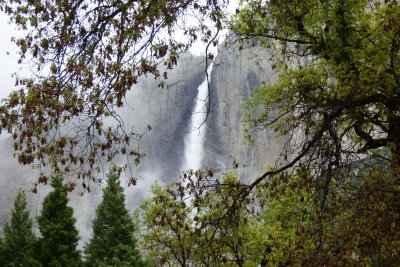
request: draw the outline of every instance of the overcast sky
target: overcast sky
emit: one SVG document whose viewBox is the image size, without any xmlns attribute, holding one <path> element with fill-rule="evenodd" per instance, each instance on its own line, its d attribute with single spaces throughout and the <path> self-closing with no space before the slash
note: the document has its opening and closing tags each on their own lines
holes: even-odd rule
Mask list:
<svg viewBox="0 0 400 267">
<path fill-rule="evenodd" d="M 16 47 L 11 42 L 11 37 L 12 33 L 16 33 L 15 28 L 8 23 L 9 19 L 4 13 L 0 12 L 0 74 L 0 98 L 7 96 L 9 92 L 13 89 L 14 81 L 11 77 L 12 73 L 16 72 L 20 69 L 17 63 L 18 57 L 16 54 Z"/>
</svg>

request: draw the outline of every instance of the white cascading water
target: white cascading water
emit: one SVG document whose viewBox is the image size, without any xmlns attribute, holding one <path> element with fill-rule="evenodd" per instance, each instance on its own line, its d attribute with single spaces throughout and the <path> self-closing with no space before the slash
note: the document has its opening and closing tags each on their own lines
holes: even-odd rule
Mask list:
<svg viewBox="0 0 400 267">
<path fill-rule="evenodd" d="M 209 78 L 208 82 L 206 76 L 205 80 L 198 86 L 198 92 L 194 107 L 190 121 L 190 125 L 189 129 L 190 131 L 185 138 L 184 143 L 184 162 L 182 168 L 185 171 L 189 169 L 196 170 L 202 168 L 201 164 L 204 152 L 204 139 L 206 131 L 205 118 L 207 110 L 207 102 L 205 102 L 210 100 L 207 99 L 208 93 L 208 83 L 211 78 L 211 73 L 213 65 L 212 62 L 207 69 L 207 73 Z"/>
</svg>

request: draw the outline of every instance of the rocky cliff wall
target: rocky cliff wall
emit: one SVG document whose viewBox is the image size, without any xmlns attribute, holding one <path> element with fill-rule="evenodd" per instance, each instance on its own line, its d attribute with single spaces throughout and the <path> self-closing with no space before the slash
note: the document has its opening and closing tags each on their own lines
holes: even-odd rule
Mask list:
<svg viewBox="0 0 400 267">
<path fill-rule="evenodd" d="M 142 162 L 138 167 L 138 171 L 156 170 L 159 176 L 157 180 L 167 182 L 174 178 L 178 177 L 182 164 L 184 148 L 184 137 L 190 131 L 189 124 L 191 113 L 197 93 L 198 87 L 205 78 L 205 74 L 206 68 L 204 58 L 188 55 L 181 58 L 176 69 L 169 72 L 165 88 L 158 88 L 158 81 L 151 79 L 144 79 L 140 89 L 133 92 L 128 98 L 128 103 L 135 108 L 133 111 L 122 112 L 126 115 L 126 121 L 132 122 L 136 129 L 140 132 L 145 132 L 140 143 L 140 150 L 146 154 Z M 147 126 L 151 127 L 150 131 L 147 130 Z"/>
<path fill-rule="evenodd" d="M 270 84 L 274 83 L 277 77 L 277 73 L 271 67 L 268 54 L 262 49 L 254 45 L 248 45 L 242 49 L 239 49 L 239 45 L 232 40 L 228 40 L 227 42 L 219 47 L 219 51 L 214 63 L 210 86 L 211 90 L 211 107 L 209 120 L 207 122 L 207 133 L 205 143 L 205 147 L 206 155 L 203 161 L 203 165 L 218 168 L 232 168 L 234 162 L 239 164 L 239 174 L 242 180 L 250 181 L 265 171 L 269 165 L 273 164 L 276 159 L 282 145 L 275 138 L 273 133 L 265 132 L 258 134 L 254 143 L 250 144 L 244 137 L 245 124 L 242 122 L 244 113 L 242 107 L 245 101 L 251 94 L 252 89 L 263 84 Z"/>
</svg>

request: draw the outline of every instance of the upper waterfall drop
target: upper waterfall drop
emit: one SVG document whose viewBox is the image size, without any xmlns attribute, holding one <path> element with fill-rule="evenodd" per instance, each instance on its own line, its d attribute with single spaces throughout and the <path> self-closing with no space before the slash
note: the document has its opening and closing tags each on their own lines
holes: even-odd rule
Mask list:
<svg viewBox="0 0 400 267">
<path fill-rule="evenodd" d="M 186 136 L 184 142 L 184 161 L 182 166 L 182 170 L 192 169 L 196 170 L 202 168 L 201 163 L 203 158 L 204 150 L 204 140 L 206 131 L 205 118 L 207 110 L 208 92 L 208 84 L 211 80 L 211 75 L 213 64 L 211 63 L 207 69 L 207 74 L 210 79 L 205 78 L 203 82 L 199 85 L 198 90 L 197 96 L 192 114 L 190 121 L 190 132 Z"/>
</svg>

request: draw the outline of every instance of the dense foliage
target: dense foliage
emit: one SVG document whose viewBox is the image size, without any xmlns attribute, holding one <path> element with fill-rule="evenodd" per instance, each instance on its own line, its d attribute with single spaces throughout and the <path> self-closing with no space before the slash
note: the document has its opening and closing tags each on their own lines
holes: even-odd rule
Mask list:
<svg viewBox="0 0 400 267">
<path fill-rule="evenodd" d="M 322 264 L 341 263 L 347 265 L 352 260 L 366 264 L 396 265 L 399 261 L 399 204 L 397 200 L 400 190 L 400 127 L 400 35 L 399 4 L 395 1 L 338 0 L 334 1 L 251 1 L 235 16 L 232 27 L 241 39 L 256 38 L 260 45 L 271 51 L 271 62 L 281 74 L 276 84 L 256 89 L 246 105 L 249 137 L 263 129 L 272 129 L 288 139 L 280 163 L 253 181 L 244 197 L 257 187 L 271 186 L 270 181 L 279 177 L 286 185 L 283 192 L 278 192 L 277 197 L 292 189 L 287 187 L 299 171 L 302 175 L 300 182 L 295 184 L 295 188 L 314 190 L 312 200 L 315 215 L 305 229 L 313 238 L 314 249 L 309 254 L 301 247 L 299 259 L 311 259 Z"/>
<path fill-rule="evenodd" d="M 242 202 L 239 192 L 246 188 L 233 173 L 225 174 L 221 179 L 220 174 L 209 171 L 186 174 L 183 182 L 164 187 L 154 186 L 152 190 L 154 197 L 145 201 L 141 207 L 139 214 L 142 235 L 141 244 L 148 262 L 155 266 L 322 266 L 326 265 L 343 266 L 363 265 L 370 266 L 397 266 L 400 262 L 400 213 L 393 200 L 397 193 L 398 186 L 389 172 L 378 164 L 374 164 L 374 170 L 370 172 L 353 172 L 351 176 L 335 176 L 326 197 L 325 210 L 321 214 L 321 204 L 318 195 L 318 188 L 313 185 L 311 172 L 304 169 L 298 169 L 291 175 L 274 176 L 267 182 L 257 187 L 256 191 Z"/>
<path fill-rule="evenodd" d="M 33 223 L 29 216 L 29 212 L 25 209 L 27 204 L 25 194 L 23 191 L 19 191 L 14 202 L 14 208 L 12 212 L 10 222 L 5 224 L 4 231 L 4 237 L 0 245 L 0 262 L 2 266 L 37 266 L 40 264 L 35 260 L 34 249 L 34 245 L 36 241 L 33 231 Z"/>
<path fill-rule="evenodd" d="M 135 234 L 136 230 L 131 216 L 125 206 L 125 195 L 119 181 L 119 174 L 115 171 L 108 173 L 107 186 L 103 190 L 103 200 L 96 209 L 96 216 L 93 222 L 93 237 L 85 247 L 86 261 L 86 266 L 145 266 L 141 259 L 139 252 L 137 249 Z"/>
<path fill-rule="evenodd" d="M 37 219 L 40 231 L 42 236 L 39 238 L 37 246 L 37 256 L 39 261 L 45 266 L 80 266 L 82 265 L 80 253 L 77 249 L 79 238 L 79 234 L 75 226 L 76 219 L 74 218 L 72 208 L 67 206 L 68 202 L 67 194 L 68 192 L 68 186 L 63 184 L 63 177 L 58 175 L 51 178 L 51 185 L 54 189 L 44 199 L 42 210 L 40 215 Z"/>
<path fill-rule="evenodd" d="M 274 63 L 281 74 L 276 84 L 259 88 L 248 103 L 250 132 L 265 127 L 271 128 L 291 138 L 290 147 L 285 151 L 295 155 L 289 158 L 290 167 L 302 161 L 317 170 L 319 176 L 328 176 L 336 168 L 353 163 L 367 156 L 385 158 L 396 168 L 399 163 L 400 125 L 399 121 L 400 59 L 400 38 L 398 31 L 400 25 L 397 19 L 400 8 L 395 1 L 367 1 L 363 0 L 351 1 L 273 1 L 265 5 L 260 1 L 253 1 L 239 13 L 232 26 L 240 36 L 259 36 L 260 43 L 275 52 Z M 292 60 L 299 60 L 302 56 L 304 63 L 297 64 Z"/>
<path fill-rule="evenodd" d="M 142 218 L 143 231 L 142 244 L 149 262 L 154 266 L 223 266 L 225 262 L 243 262 L 243 257 L 242 247 L 236 247 L 243 237 L 246 241 L 252 238 L 242 228 L 244 220 L 248 219 L 242 207 L 232 210 L 229 221 L 221 220 L 216 226 L 213 222 L 218 219 L 233 202 L 233 198 L 237 195 L 237 179 L 234 175 L 230 174 L 223 179 L 222 183 L 231 186 L 224 187 L 218 192 L 197 190 L 188 180 L 186 184 L 179 184 L 164 188 L 157 185 L 153 186 L 152 190 L 154 197 L 144 202 L 141 207 L 139 218 Z M 196 175 L 197 180 L 201 180 L 204 174 L 199 171 Z M 190 193 L 188 188 L 195 190 Z"/>
<path fill-rule="evenodd" d="M 142 246 L 149 261 L 155 266 L 275 266 L 299 263 L 292 260 L 285 253 L 293 251 L 295 247 L 297 225 L 303 206 L 299 200 L 308 195 L 298 190 L 289 196 L 281 197 L 283 199 L 270 201 L 268 208 L 260 207 L 260 200 L 265 203 L 267 189 L 262 189 L 256 205 L 255 198 L 246 202 L 237 202 L 238 191 L 242 190 L 243 185 L 239 181 L 234 173 L 226 173 L 219 182 L 218 174 L 198 171 L 189 175 L 183 184 L 177 184 L 164 188 L 157 186 L 153 186 L 154 197 L 144 202 L 140 211 L 143 228 Z M 214 190 L 209 184 L 219 183 L 219 190 Z M 195 178 L 198 182 L 189 182 Z"/>
</svg>

